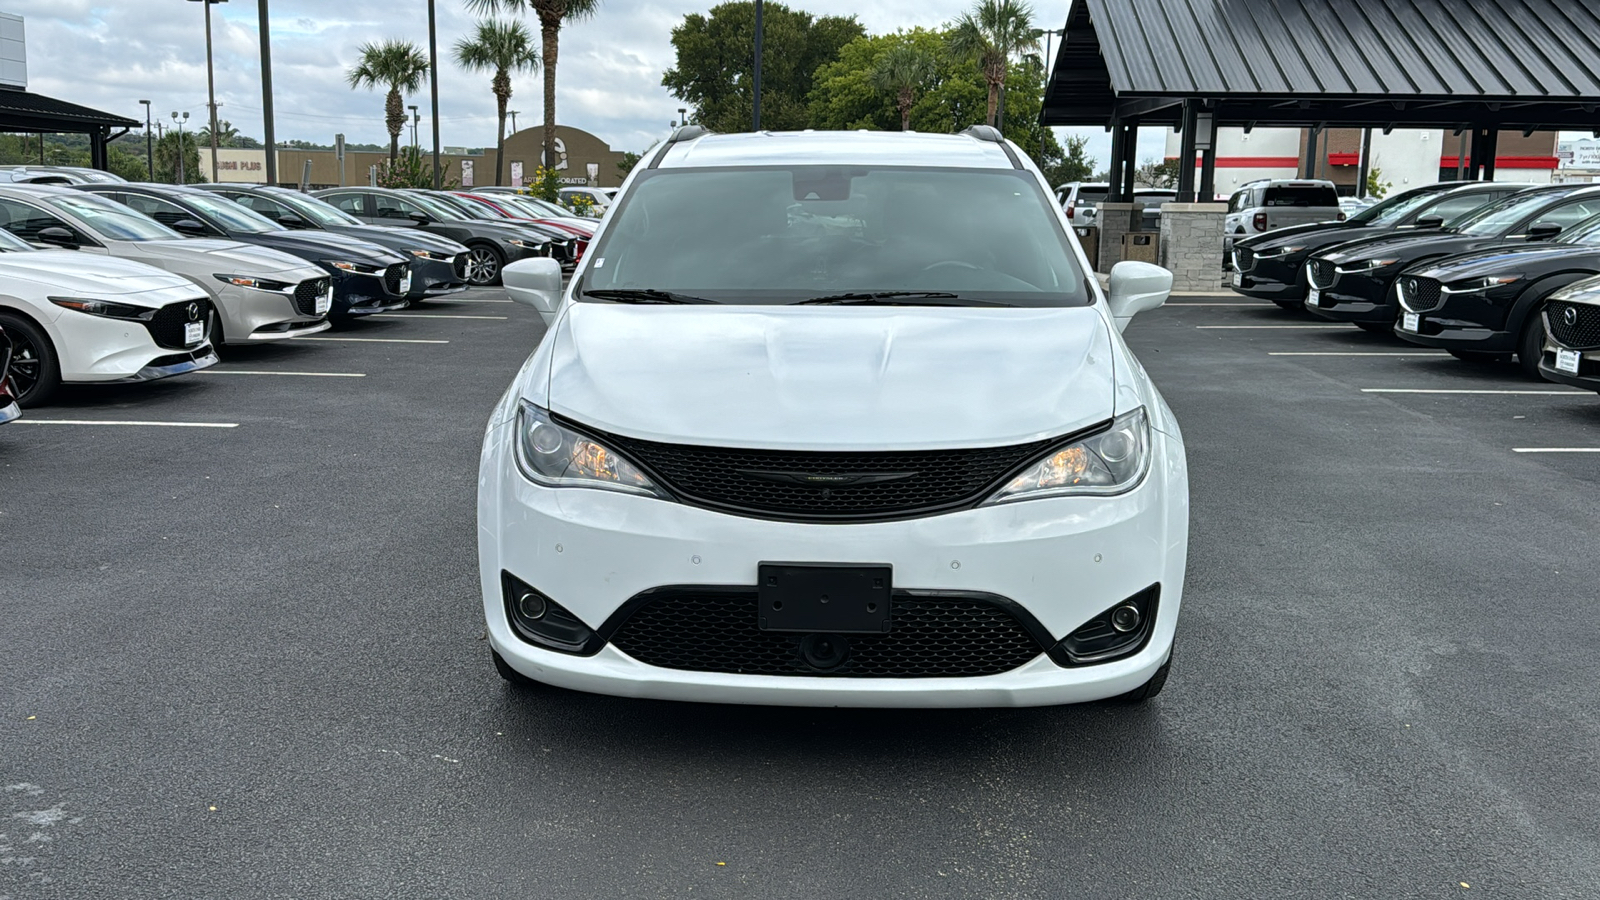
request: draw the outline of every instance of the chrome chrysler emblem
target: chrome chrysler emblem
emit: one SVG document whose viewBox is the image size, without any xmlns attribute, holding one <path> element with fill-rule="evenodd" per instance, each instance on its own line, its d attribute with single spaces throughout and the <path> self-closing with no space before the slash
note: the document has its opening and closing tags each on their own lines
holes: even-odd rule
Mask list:
<svg viewBox="0 0 1600 900">
<path fill-rule="evenodd" d="M 1576 326 L 1578 318 L 1578 313 L 1576 307 L 1568 306 L 1562 313 L 1564 323 L 1569 326 Z"/>
<path fill-rule="evenodd" d="M 197 302 L 191 302 L 186 306 L 187 317 L 190 322 L 194 322 L 199 321 L 201 309 Z"/>
<path fill-rule="evenodd" d="M 849 486 L 892 482 L 914 477 L 917 472 L 867 473 L 840 475 L 793 472 L 746 470 L 737 470 L 739 474 L 747 478 L 769 482 L 819 487 Z"/>
</svg>

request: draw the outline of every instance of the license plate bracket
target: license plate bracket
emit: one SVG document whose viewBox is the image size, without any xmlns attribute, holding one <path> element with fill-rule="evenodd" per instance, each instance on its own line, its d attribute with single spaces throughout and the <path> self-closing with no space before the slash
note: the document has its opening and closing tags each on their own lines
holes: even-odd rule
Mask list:
<svg viewBox="0 0 1600 900">
<path fill-rule="evenodd" d="M 888 633 L 891 627 L 890 602 L 892 587 L 892 566 L 886 565 L 763 562 L 758 565 L 759 628 L 764 631 L 875 634 Z"/>
<path fill-rule="evenodd" d="M 1406 331 L 1415 333 L 1420 330 L 1420 318 L 1418 314 L 1406 312 L 1402 314 L 1401 328 Z"/>
<path fill-rule="evenodd" d="M 184 338 L 186 346 L 192 346 L 200 344 L 204 339 L 204 322 L 190 322 L 185 324 L 184 329 Z"/>
<path fill-rule="evenodd" d="M 1560 349 L 1556 351 L 1555 362 L 1555 368 L 1559 371 L 1575 375 L 1579 372 L 1582 355 L 1579 351 L 1573 350 Z"/>
</svg>

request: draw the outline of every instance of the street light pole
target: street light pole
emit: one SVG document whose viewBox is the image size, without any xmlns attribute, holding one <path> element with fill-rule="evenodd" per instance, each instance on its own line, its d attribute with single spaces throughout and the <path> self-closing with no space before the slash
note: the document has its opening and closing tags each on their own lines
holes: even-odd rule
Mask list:
<svg viewBox="0 0 1600 900">
<path fill-rule="evenodd" d="M 442 187 L 442 175 L 440 165 L 439 111 L 437 61 L 437 45 L 435 0 L 428 0 L 428 19 L 431 95 L 432 136 L 433 140 L 433 188 L 439 191 Z"/>
<path fill-rule="evenodd" d="M 215 100 L 213 50 L 210 6 L 227 0 L 198 0 L 204 8 L 208 86 L 208 101 L 211 154 L 211 181 L 217 181 L 218 167 L 217 152 L 218 148 L 217 135 L 218 128 L 217 113 L 217 105 Z"/>
<path fill-rule="evenodd" d="M 410 110 L 412 119 L 411 126 L 413 141 L 413 150 L 416 150 L 418 145 L 418 128 L 420 121 L 420 116 L 417 105 L 408 105 L 408 109 Z"/>
<path fill-rule="evenodd" d="M 508 110 L 508 113 L 511 119 L 512 127 L 512 134 L 515 134 L 517 130 L 516 122 L 516 118 L 519 112 L 515 110 Z"/>
<path fill-rule="evenodd" d="M 679 116 L 679 121 L 680 125 L 687 125 L 687 108 L 678 108 Z"/>
<path fill-rule="evenodd" d="M 753 131 L 760 131 L 761 93 L 762 52 L 763 38 L 763 0 L 755 0 L 755 27 L 754 50 L 753 91 Z"/>
<path fill-rule="evenodd" d="M 146 126 L 147 148 L 148 176 L 150 181 L 154 183 L 153 150 L 153 144 L 151 132 L 151 100 L 146 99 L 138 101 L 146 107 Z"/>
<path fill-rule="evenodd" d="M 179 111 L 172 111 L 172 117 L 178 128 L 177 183 L 182 186 L 186 180 L 185 161 L 185 149 L 183 125 L 189 118 L 189 112 L 183 111 L 181 120 Z"/>
<path fill-rule="evenodd" d="M 270 45 L 268 0 L 259 0 L 258 5 L 259 30 L 260 34 L 264 122 L 264 140 L 266 149 L 265 174 L 267 185 L 277 185 L 277 161 L 275 144 Z"/>
</svg>

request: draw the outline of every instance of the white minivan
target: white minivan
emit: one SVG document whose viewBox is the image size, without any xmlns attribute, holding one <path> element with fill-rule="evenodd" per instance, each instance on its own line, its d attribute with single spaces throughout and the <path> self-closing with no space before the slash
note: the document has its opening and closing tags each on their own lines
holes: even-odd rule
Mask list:
<svg viewBox="0 0 1600 900">
<path fill-rule="evenodd" d="M 1172 276 L 1147 263 L 1121 262 L 1103 294 L 1038 168 L 993 129 L 978 127 L 958 135 L 834 132 L 711 135 L 682 128 L 631 173 L 567 290 L 554 260 L 521 261 L 504 270 L 509 293 L 544 314 L 549 330 L 491 415 L 481 455 L 477 529 L 484 610 L 495 664 L 506 680 L 628 696 L 697 701 L 824 706 L 1018 706 L 1153 697 L 1167 680 L 1185 573 L 1189 512 L 1184 445 L 1175 417 L 1119 334 L 1133 314 L 1164 302 Z"/>
</svg>

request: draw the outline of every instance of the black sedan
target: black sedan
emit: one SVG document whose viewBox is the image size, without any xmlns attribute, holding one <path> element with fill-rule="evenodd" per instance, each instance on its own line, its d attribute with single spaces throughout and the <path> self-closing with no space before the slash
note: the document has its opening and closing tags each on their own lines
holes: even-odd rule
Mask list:
<svg viewBox="0 0 1600 900">
<path fill-rule="evenodd" d="M 1538 369 L 1541 376 L 1551 381 L 1600 392 L 1600 277 L 1574 283 L 1552 295 L 1546 304 L 1543 315 L 1547 339 Z"/>
<path fill-rule="evenodd" d="M 340 318 L 367 315 L 405 307 L 410 287 L 409 258 L 366 241 L 335 234 L 294 232 L 225 198 L 195 188 L 145 184 L 77 185 L 82 190 L 116 200 L 189 237 L 221 238 L 265 247 L 309 260 L 333 275 L 334 295 L 330 316 Z"/>
<path fill-rule="evenodd" d="M 569 270 L 575 268 L 578 256 L 577 242 L 573 235 L 555 227 L 536 222 L 531 219 L 504 214 L 454 193 L 445 191 L 414 191 L 446 205 L 470 219 L 513 224 L 538 234 L 549 242 L 551 256 L 559 261 L 563 267 Z"/>
<path fill-rule="evenodd" d="M 13 347 L 12 343 L 3 328 L 0 328 L 0 424 L 8 423 L 20 417 L 21 411 L 9 379 L 9 370 Z"/>
<path fill-rule="evenodd" d="M 551 256 L 549 239 L 514 224 L 472 219 L 431 197 L 400 190 L 370 187 L 342 187 L 318 191 L 313 194 L 360 221 L 370 224 L 417 228 L 461 243 L 470 249 L 465 276 L 472 285 L 487 285 L 499 283 L 501 271 L 507 263 L 523 259 Z"/>
<path fill-rule="evenodd" d="M 1536 379 L 1545 341 L 1543 308 L 1550 295 L 1573 282 L 1600 274 L 1600 215 L 1574 225 L 1549 243 L 1501 246 L 1415 265 L 1400 275 L 1395 291 L 1402 310 L 1394 332 L 1408 341 L 1449 350 L 1454 356 L 1471 361 L 1497 360 L 1515 353 L 1524 371 Z"/>
<path fill-rule="evenodd" d="M 293 189 L 274 186 L 219 183 L 195 186 L 227 198 L 291 230 L 320 230 L 363 240 L 395 251 L 411 260 L 412 282 L 407 298 L 412 301 L 459 292 L 467 287 L 465 272 L 468 260 L 468 248 L 452 240 L 415 229 L 366 225 L 324 201 Z"/>
<path fill-rule="evenodd" d="M 1423 186 L 1392 196 L 1342 221 L 1313 223 L 1292 226 L 1234 241 L 1232 289 L 1243 295 L 1270 300 L 1285 308 L 1301 308 L 1307 293 L 1305 262 L 1314 253 L 1340 243 L 1363 238 L 1396 233 L 1410 234 L 1454 226 L 1474 211 L 1532 185 L 1488 182 L 1445 183 Z"/>
<path fill-rule="evenodd" d="M 1447 231 L 1386 235 L 1342 243 L 1313 255 L 1307 264 L 1309 288 L 1305 302 L 1306 309 L 1324 318 L 1351 323 L 1369 331 L 1389 333 L 1399 312 L 1393 286 L 1402 271 L 1420 263 L 1467 252 L 1552 239 L 1566 228 L 1600 212 L 1600 187 L 1577 185 L 1550 185 L 1524 190 L 1478 210 Z"/>
</svg>

